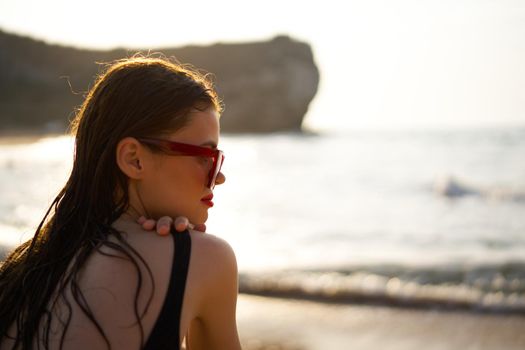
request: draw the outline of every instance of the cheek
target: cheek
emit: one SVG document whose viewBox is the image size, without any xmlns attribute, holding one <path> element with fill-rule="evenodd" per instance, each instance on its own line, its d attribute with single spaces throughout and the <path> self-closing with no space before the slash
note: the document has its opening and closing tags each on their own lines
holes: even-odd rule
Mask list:
<svg viewBox="0 0 525 350">
<path fill-rule="evenodd" d="M 196 177 L 200 177 L 198 172 L 196 172 L 197 169 L 191 167 L 191 164 L 186 164 L 189 162 L 182 161 L 174 162 L 164 166 L 159 170 L 156 178 L 156 182 L 157 191 L 164 196 L 170 196 L 172 201 L 176 197 L 179 199 L 187 199 L 191 192 L 195 190 L 197 180 Z"/>
<path fill-rule="evenodd" d="M 154 212 L 156 216 L 168 215 L 173 216 L 183 215 L 188 217 L 193 216 L 193 212 L 201 205 L 200 199 L 204 194 L 207 182 L 208 172 L 203 166 L 193 159 L 189 158 L 186 159 L 182 158 L 178 161 L 164 164 L 153 172 L 148 185 L 148 200 L 152 213 Z"/>
<path fill-rule="evenodd" d="M 207 183 L 208 172 L 205 165 L 197 159 L 189 157 L 184 159 L 184 161 L 179 162 L 176 167 L 173 167 L 169 173 L 172 180 L 176 182 L 176 186 L 179 190 L 184 192 L 195 191 L 202 192 Z"/>
</svg>

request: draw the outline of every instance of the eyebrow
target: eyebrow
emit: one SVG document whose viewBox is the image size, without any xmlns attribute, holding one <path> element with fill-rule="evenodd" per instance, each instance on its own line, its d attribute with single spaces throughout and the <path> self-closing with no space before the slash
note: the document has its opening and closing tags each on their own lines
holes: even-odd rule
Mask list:
<svg viewBox="0 0 525 350">
<path fill-rule="evenodd" d="M 217 144 L 213 141 L 208 141 L 199 145 L 202 146 L 210 146 L 215 149 L 217 148 Z"/>
</svg>

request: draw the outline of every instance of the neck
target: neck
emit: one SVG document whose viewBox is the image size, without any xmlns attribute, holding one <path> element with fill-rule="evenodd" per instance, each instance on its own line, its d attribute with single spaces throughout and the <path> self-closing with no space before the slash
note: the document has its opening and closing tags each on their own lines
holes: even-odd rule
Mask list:
<svg viewBox="0 0 525 350">
<path fill-rule="evenodd" d="M 138 189 L 139 187 L 139 183 L 131 180 L 128 186 L 128 191 L 129 205 L 127 211 L 126 209 L 126 214 L 130 217 L 134 219 L 135 222 L 139 217 L 143 216 L 149 219 L 151 216 L 146 209 L 141 197 Z"/>
</svg>

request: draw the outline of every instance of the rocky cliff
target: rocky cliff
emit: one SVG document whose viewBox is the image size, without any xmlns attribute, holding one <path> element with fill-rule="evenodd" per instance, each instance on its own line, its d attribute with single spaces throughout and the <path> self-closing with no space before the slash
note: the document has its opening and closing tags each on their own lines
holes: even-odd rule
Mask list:
<svg viewBox="0 0 525 350">
<path fill-rule="evenodd" d="M 304 116 L 317 90 L 319 79 L 319 73 L 313 59 L 312 51 L 308 44 L 296 41 L 286 36 L 280 36 L 266 42 L 235 44 L 217 44 L 210 46 L 192 46 L 153 50 L 169 57 L 175 56 L 181 63 L 189 63 L 198 68 L 214 74 L 217 89 L 225 105 L 225 111 L 221 120 L 221 127 L 224 132 L 254 132 L 299 131 Z M 65 130 L 68 122 L 74 116 L 74 108 L 81 103 L 84 94 L 101 68 L 96 62 L 105 62 L 133 55 L 134 51 L 119 49 L 108 51 L 87 50 L 48 44 L 28 38 L 0 32 L 0 130 L 15 129 L 27 130 L 58 131 Z"/>
</svg>

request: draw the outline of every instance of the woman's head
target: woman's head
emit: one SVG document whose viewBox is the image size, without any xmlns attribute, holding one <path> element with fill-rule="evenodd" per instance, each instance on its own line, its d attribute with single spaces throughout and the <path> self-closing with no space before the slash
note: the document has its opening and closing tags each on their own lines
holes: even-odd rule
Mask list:
<svg viewBox="0 0 525 350">
<path fill-rule="evenodd" d="M 139 212 L 153 217 L 161 215 L 184 215 L 195 221 L 204 222 L 207 217 L 200 199 L 211 192 L 204 186 L 201 190 L 199 201 L 191 208 L 193 202 L 184 204 L 184 199 L 193 200 L 197 193 L 194 183 L 198 174 L 191 166 L 199 159 L 195 157 L 172 157 L 153 145 L 141 143 L 140 139 L 151 138 L 175 141 L 198 145 L 208 142 L 218 143 L 220 103 L 210 81 L 204 76 L 194 71 L 164 59 L 139 57 L 117 61 L 108 67 L 91 89 L 72 124 L 72 128 L 76 135 L 75 157 L 72 174 L 68 184 L 78 200 L 84 202 L 93 219 L 113 220 L 130 205 Z"/>
<path fill-rule="evenodd" d="M 193 223 L 204 223 L 208 215 L 207 211 L 213 203 L 204 199 L 212 195 L 212 185 L 224 183 L 225 179 L 224 175 L 219 172 L 214 176 L 213 170 L 219 171 L 223 156 L 221 151 L 217 150 L 219 139 L 219 115 L 212 107 L 202 111 L 196 109 L 189 112 L 189 122 L 182 128 L 176 131 L 164 134 L 161 138 L 136 138 L 129 137 L 122 139 L 117 146 L 116 157 L 118 166 L 128 178 L 129 200 L 131 206 L 135 213 L 155 218 L 165 215 L 173 217 L 181 215 L 186 216 Z"/>
</svg>

